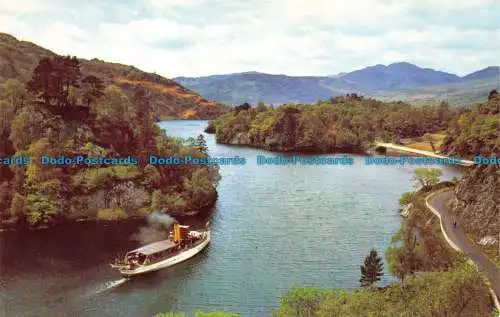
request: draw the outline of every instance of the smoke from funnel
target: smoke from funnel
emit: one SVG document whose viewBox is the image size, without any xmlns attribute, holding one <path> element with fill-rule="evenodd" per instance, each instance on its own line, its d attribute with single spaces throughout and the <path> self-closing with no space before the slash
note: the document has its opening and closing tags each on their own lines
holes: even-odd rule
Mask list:
<svg viewBox="0 0 500 317">
<path fill-rule="evenodd" d="M 162 212 L 157 211 L 155 212 L 154 212 L 148 216 L 148 223 L 152 226 L 156 228 L 165 230 L 169 230 L 170 228 L 176 221 L 175 219 L 167 214 Z"/>
<path fill-rule="evenodd" d="M 177 222 L 176 220 L 167 214 L 159 211 L 155 211 L 148 216 L 148 222 L 149 226 L 139 228 L 139 232 L 133 235 L 133 239 L 140 242 L 142 244 L 147 244 L 158 241 L 168 239 L 169 231 L 173 224 Z"/>
</svg>

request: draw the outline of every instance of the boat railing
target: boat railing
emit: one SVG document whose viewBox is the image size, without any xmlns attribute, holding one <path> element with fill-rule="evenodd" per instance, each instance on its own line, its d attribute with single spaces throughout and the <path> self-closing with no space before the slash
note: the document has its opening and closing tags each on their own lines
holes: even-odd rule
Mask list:
<svg viewBox="0 0 500 317">
<path fill-rule="evenodd" d="M 131 262 L 127 260 L 123 257 L 116 257 L 114 263 L 109 265 L 111 266 L 111 267 L 119 269 L 132 269 L 138 266 Z"/>
</svg>

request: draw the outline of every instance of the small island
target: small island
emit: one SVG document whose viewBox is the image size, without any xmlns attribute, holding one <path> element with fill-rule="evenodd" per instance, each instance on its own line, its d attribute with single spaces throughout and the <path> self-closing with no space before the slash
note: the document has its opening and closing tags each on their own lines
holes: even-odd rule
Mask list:
<svg viewBox="0 0 500 317">
<path fill-rule="evenodd" d="M 123 85 L 123 77 L 100 79 L 105 76 L 102 70 L 108 67 L 119 74 L 126 67 L 97 61 L 82 61 L 74 57 L 53 55 L 39 60 L 30 77 L 8 78 L 0 88 L 0 158 L 29 158 L 29 160 L 5 159 L 0 167 L 0 229 L 43 228 L 66 221 L 98 220 L 117 220 L 132 217 L 144 217 L 157 210 L 166 210 L 175 215 L 194 214 L 212 207 L 217 198 L 216 186 L 219 178 L 217 165 L 188 164 L 163 166 L 148 164 L 148 155 L 189 157 L 198 160 L 208 156 L 204 137 L 186 140 L 170 137 L 156 124 L 155 118 L 167 115 L 157 104 L 161 99 L 150 86 L 174 83 L 131 68 L 127 78 L 142 77 L 141 83 Z M 200 104 L 196 108 L 200 116 L 207 118 L 224 111 L 224 107 Z M 23 42 L 1 35 L 11 45 L 26 46 Z M 156 80 L 156 84 L 147 80 Z"/>
<path fill-rule="evenodd" d="M 398 144 L 408 144 L 416 148 L 428 150 L 470 159 L 474 155 L 481 153 L 496 153 L 500 151 L 497 139 L 498 127 L 495 123 L 495 116 L 498 112 L 498 92 L 493 90 L 486 102 L 477 104 L 468 109 L 455 107 L 445 102 L 435 106 L 415 106 L 401 102 L 384 102 L 352 94 L 336 97 L 310 105 L 305 104 L 270 106 L 261 103 L 254 107 L 246 103 L 210 122 L 206 132 L 215 134 L 217 142 L 224 144 L 252 146 L 277 151 L 286 151 L 306 153 L 365 153 L 375 147 L 376 140 Z M 475 133 L 479 129 L 481 134 Z"/>
</svg>

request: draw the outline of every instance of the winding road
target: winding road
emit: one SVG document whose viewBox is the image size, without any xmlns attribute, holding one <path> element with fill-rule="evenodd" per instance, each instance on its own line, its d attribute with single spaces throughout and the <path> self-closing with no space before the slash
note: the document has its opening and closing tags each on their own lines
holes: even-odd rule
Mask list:
<svg viewBox="0 0 500 317">
<path fill-rule="evenodd" d="M 454 228 L 453 221 L 453 217 L 450 215 L 447 204 L 454 196 L 453 190 L 448 190 L 427 198 L 427 207 L 441 219 L 441 228 L 446 239 L 451 246 L 458 251 L 464 252 L 475 264 L 479 269 L 484 270 L 487 276 L 493 290 L 496 294 L 497 300 L 500 293 L 500 269 L 485 256 L 482 251 L 472 244 L 461 228 L 459 222 Z"/>
</svg>

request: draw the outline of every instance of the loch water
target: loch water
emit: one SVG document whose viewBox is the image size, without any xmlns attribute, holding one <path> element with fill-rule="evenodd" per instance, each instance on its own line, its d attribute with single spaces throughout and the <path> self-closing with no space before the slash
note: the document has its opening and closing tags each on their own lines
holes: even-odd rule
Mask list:
<svg viewBox="0 0 500 317">
<path fill-rule="evenodd" d="M 183 221 L 200 223 L 210 219 L 213 231 L 212 242 L 208 248 L 194 258 L 177 266 L 131 280 L 123 279 L 108 266 L 116 256 L 139 245 L 133 238 L 143 223 L 134 219 L 114 224 L 90 223 L 79 223 L 33 232 L 0 232 L 0 316 L 50 316 L 149 317 L 158 312 L 177 311 L 191 313 L 197 310 L 228 310 L 238 312 L 247 317 L 267 317 L 278 304 L 280 295 L 295 286 L 305 286 L 354 289 L 359 285 L 360 265 L 371 248 L 377 249 L 383 255 L 393 234 L 399 229 L 401 218 L 398 212 L 398 200 L 402 193 L 412 189 L 413 166 L 366 166 L 362 156 L 354 156 L 354 165 L 271 165 L 259 166 L 256 159 L 258 155 L 275 156 L 280 154 L 258 149 L 216 144 L 213 135 L 204 134 L 212 157 L 244 157 L 247 164 L 221 166 L 220 171 L 222 178 L 218 186 L 218 200 L 212 212 L 203 219 L 189 219 Z M 159 124 L 170 135 L 181 137 L 197 137 L 207 125 L 207 121 L 167 121 Z M 450 166 L 443 166 L 443 180 L 460 175 L 460 170 Z M 392 281 L 385 262 L 385 275 L 381 281 L 382 286 Z"/>
</svg>

